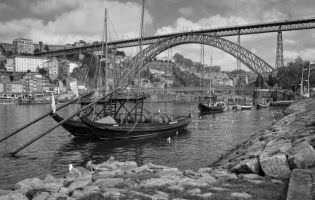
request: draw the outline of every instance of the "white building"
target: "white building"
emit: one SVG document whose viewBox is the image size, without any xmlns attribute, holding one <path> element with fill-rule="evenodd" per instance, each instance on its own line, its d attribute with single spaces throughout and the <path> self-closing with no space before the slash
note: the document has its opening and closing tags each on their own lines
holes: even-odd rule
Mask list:
<svg viewBox="0 0 315 200">
<path fill-rule="evenodd" d="M 17 56 L 11 59 L 13 60 L 8 62 L 13 62 L 14 72 L 26 72 L 28 71 L 33 72 L 37 72 L 37 69 L 42 67 L 42 64 L 48 60 L 47 58 L 30 56 Z"/>
<path fill-rule="evenodd" d="M 8 72 L 14 72 L 14 64 L 13 60 L 15 59 L 7 59 L 6 62 L 5 67 Z"/>
</svg>

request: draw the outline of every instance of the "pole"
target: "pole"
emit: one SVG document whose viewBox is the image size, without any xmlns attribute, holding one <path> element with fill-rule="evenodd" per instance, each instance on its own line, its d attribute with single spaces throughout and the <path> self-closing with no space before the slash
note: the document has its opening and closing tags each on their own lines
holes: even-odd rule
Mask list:
<svg viewBox="0 0 315 200">
<path fill-rule="evenodd" d="M 105 94 L 106 94 L 108 90 L 107 91 L 108 81 L 108 74 L 109 70 L 107 69 L 108 63 L 108 42 L 107 31 L 108 33 L 107 28 L 107 8 L 105 8 L 105 16 L 104 27 L 105 33 L 104 31 L 105 37 Z"/>
<path fill-rule="evenodd" d="M 303 81 L 304 77 L 303 79 L 304 69 L 304 65 L 302 68 L 301 82 L 301 95 L 304 95 L 304 84 L 303 86 L 304 79 Z"/>
<path fill-rule="evenodd" d="M 71 115 L 67 118 L 63 120 L 56 125 L 49 129 L 43 133 L 37 136 L 30 141 L 19 147 L 12 152 L 9 154 L 13 156 L 15 155 L 19 152 L 24 149 L 28 146 L 35 142 L 55 129 L 59 126 L 63 124 L 70 119 L 86 109 L 94 105 L 98 102 L 104 98 L 105 98 L 109 96 L 119 90 L 119 88 L 117 88 L 106 95 L 97 99 L 97 100 L 89 104 L 78 111 L 77 111 Z"/>
<path fill-rule="evenodd" d="M 52 115 L 52 111 L 50 111 L 32 121 L 24 125 L 11 133 L 4 137 L 5 138 L 0 139 L 0 143 L 6 140 L 15 135 L 26 128 L 34 124 L 44 118 L 50 115 L 51 113 Z M 95 91 L 91 91 L 93 92 L 90 92 L 77 99 L 72 100 L 69 102 L 57 108 L 56 111 L 57 111 L 71 104 L 72 104 L 77 101 L 80 100 L 80 99 L 92 94 Z"/>
<path fill-rule="evenodd" d="M 142 3 L 141 22 L 140 20 L 140 41 L 139 45 L 140 55 L 140 67 L 138 73 L 138 86 L 140 91 L 141 85 L 141 70 L 143 63 L 143 54 L 142 56 L 143 52 L 142 46 L 143 38 L 143 34 L 144 18 L 144 12 L 145 4 L 145 0 L 143 0 Z"/>
<path fill-rule="evenodd" d="M 310 70 L 311 72 L 310 67 L 311 69 L 310 63 L 308 67 L 309 68 L 308 73 L 308 97 L 310 97 Z"/>
</svg>

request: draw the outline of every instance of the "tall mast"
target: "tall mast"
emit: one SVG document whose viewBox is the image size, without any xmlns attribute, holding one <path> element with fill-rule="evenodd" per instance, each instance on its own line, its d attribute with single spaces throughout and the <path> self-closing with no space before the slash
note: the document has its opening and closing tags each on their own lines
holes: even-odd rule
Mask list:
<svg viewBox="0 0 315 200">
<path fill-rule="evenodd" d="M 140 56 L 140 67 L 138 73 L 138 86 L 140 90 L 141 84 L 141 70 L 143 63 L 143 54 L 142 56 L 143 52 L 142 46 L 143 38 L 143 34 L 144 18 L 144 12 L 145 4 L 145 0 L 142 0 L 142 10 L 141 14 L 140 29 L 140 40 L 139 44 Z"/>
<path fill-rule="evenodd" d="M 105 74 L 105 85 L 104 83 L 105 91 L 106 94 L 107 90 L 107 84 L 108 74 L 107 70 L 108 56 L 108 50 L 107 33 L 107 8 L 105 8 L 104 22 L 104 26 L 102 38 L 101 49 L 101 55 L 99 71 L 99 78 L 97 87 L 99 87 L 99 84 L 103 82 L 100 79 L 102 63 L 105 60 L 105 66 L 104 70 Z M 105 59 L 103 57 L 104 51 L 104 43 L 105 45 Z"/>
</svg>

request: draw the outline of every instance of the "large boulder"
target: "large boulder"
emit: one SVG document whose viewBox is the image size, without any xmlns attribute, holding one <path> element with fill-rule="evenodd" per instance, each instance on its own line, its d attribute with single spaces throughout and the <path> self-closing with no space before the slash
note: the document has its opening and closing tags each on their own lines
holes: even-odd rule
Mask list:
<svg viewBox="0 0 315 200">
<path fill-rule="evenodd" d="M 291 175 L 287 194 L 287 200 L 311 200 L 313 199 L 313 195 L 312 184 L 314 181 L 313 177 L 314 173 L 310 170 L 302 169 L 294 169 Z"/>
<path fill-rule="evenodd" d="M 261 170 L 258 158 L 251 158 L 253 159 L 248 159 L 240 161 L 237 165 L 232 168 L 231 171 L 238 174 L 240 173 L 247 174 L 253 173 L 257 174 L 261 174 Z"/>
<path fill-rule="evenodd" d="M 38 189 L 42 187 L 43 183 L 43 181 L 38 178 L 34 177 L 36 178 L 25 179 L 15 184 L 14 189 L 16 191 L 20 193 L 25 194 L 30 190 L 34 189 Z"/>
<path fill-rule="evenodd" d="M 0 200 L 28 200 L 28 198 L 24 195 L 20 193 L 11 193 L 6 195 L 0 196 Z"/>
<path fill-rule="evenodd" d="M 291 168 L 304 168 L 302 169 L 310 168 L 314 166 L 315 166 L 315 152 L 314 148 L 308 143 L 306 142 L 302 142 L 297 144 L 293 147 L 291 148 L 287 151 L 288 158 Z"/>
<path fill-rule="evenodd" d="M 269 156 L 260 156 L 260 164 L 262 169 L 265 174 L 266 175 L 270 177 L 282 179 L 288 179 L 290 175 L 291 171 L 288 164 L 287 159 L 285 154 L 275 154 L 277 155 Z"/>
<path fill-rule="evenodd" d="M 283 179 L 288 179 L 290 175 L 291 171 L 285 154 L 286 151 L 291 148 L 291 141 L 281 139 L 281 140 L 268 142 L 265 148 L 259 157 L 259 162 L 262 169 L 265 174 L 265 175 L 276 178 Z"/>
</svg>

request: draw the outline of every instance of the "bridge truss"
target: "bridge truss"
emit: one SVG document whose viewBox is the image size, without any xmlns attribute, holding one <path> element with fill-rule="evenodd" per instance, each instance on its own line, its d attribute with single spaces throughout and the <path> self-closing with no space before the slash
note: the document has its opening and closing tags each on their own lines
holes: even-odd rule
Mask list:
<svg viewBox="0 0 315 200">
<path fill-rule="evenodd" d="M 175 46 L 191 43 L 198 43 L 208 45 L 222 50 L 228 53 L 239 60 L 250 69 L 262 77 L 266 78 L 273 69 L 269 64 L 259 57 L 253 53 L 237 44 L 225 39 L 204 34 L 191 34 L 187 35 L 179 35 L 164 39 L 144 49 L 142 54 L 135 55 L 135 63 L 134 67 L 129 70 L 128 77 L 134 77 L 145 65 L 153 60 L 157 55 L 166 50 Z"/>
<path fill-rule="evenodd" d="M 185 32 L 174 33 L 161 35 L 152 36 L 148 36 L 143 38 L 143 45 L 150 45 L 158 42 L 166 38 L 177 36 L 185 35 L 198 34 L 205 34 L 216 37 L 223 37 L 240 35 L 257 34 L 264 33 L 290 31 L 307 29 L 311 29 L 315 28 L 315 18 L 308 19 L 290 20 L 274 22 L 266 23 L 260 23 L 247 25 L 226 27 L 210 29 L 193 30 Z M 34 55 L 43 56 L 62 56 L 66 54 L 75 54 L 85 52 L 101 51 L 101 44 L 97 44 L 95 45 L 89 45 L 81 47 L 77 47 L 46 52 L 37 53 Z M 137 46 L 139 43 L 140 38 L 131 39 L 114 41 L 108 43 L 108 48 L 112 49 L 116 49 Z"/>
</svg>

